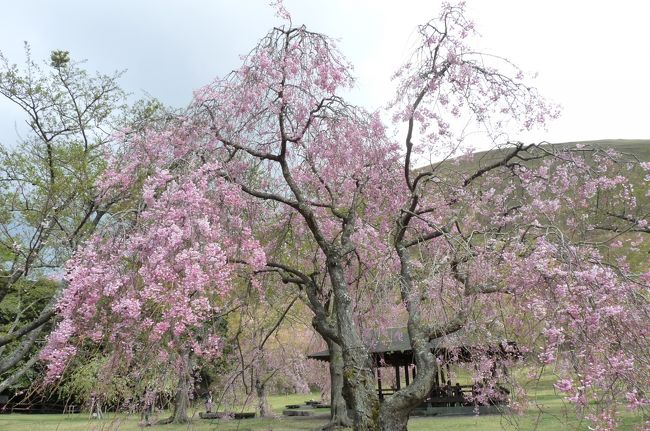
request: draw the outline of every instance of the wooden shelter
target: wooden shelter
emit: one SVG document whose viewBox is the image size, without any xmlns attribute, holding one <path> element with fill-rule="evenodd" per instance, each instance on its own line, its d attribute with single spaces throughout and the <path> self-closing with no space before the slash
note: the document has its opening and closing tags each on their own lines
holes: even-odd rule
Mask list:
<svg viewBox="0 0 650 431">
<path fill-rule="evenodd" d="M 433 389 L 427 400 L 428 406 L 459 406 L 466 405 L 466 399 L 475 389 L 475 385 L 467 385 L 453 384 L 449 381 L 450 371 L 450 365 L 454 363 L 471 362 L 477 354 L 506 358 L 519 357 L 520 354 L 514 342 L 472 343 L 467 335 L 462 332 L 431 340 L 429 344 L 434 355 L 442 360 L 437 370 Z M 371 355 L 377 381 L 377 389 L 380 400 L 401 389 L 402 379 L 408 386 L 417 373 L 409 336 L 406 328 L 390 328 L 383 331 L 371 333 L 366 341 Z M 394 368 L 395 377 L 394 384 L 389 386 L 382 376 L 382 368 Z M 308 355 L 308 358 L 323 361 L 329 362 L 330 358 L 328 349 Z"/>
</svg>

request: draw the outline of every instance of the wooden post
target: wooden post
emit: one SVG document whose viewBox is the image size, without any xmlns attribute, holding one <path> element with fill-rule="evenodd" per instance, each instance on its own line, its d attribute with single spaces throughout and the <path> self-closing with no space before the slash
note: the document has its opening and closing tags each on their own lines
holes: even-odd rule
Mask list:
<svg viewBox="0 0 650 431">
<path fill-rule="evenodd" d="M 416 377 L 416 366 L 414 365 L 412 369 L 412 377 L 414 381 Z"/>
<path fill-rule="evenodd" d="M 379 396 L 379 400 L 382 401 L 384 400 L 382 385 L 382 380 L 381 376 L 380 367 L 378 366 L 376 370 L 377 370 L 377 379 Z"/>
<path fill-rule="evenodd" d="M 439 368 L 438 364 L 436 362 L 436 369 L 434 383 L 434 388 L 437 388 L 439 385 L 439 372 L 438 368 Z"/>
<path fill-rule="evenodd" d="M 400 367 L 397 365 L 396 365 L 395 368 L 396 390 L 400 390 L 401 388 L 400 368 Z"/>
<path fill-rule="evenodd" d="M 405 379 L 406 385 L 407 387 L 410 383 L 409 378 L 409 367 L 410 366 L 406 365 L 404 367 L 405 375 Z"/>
</svg>

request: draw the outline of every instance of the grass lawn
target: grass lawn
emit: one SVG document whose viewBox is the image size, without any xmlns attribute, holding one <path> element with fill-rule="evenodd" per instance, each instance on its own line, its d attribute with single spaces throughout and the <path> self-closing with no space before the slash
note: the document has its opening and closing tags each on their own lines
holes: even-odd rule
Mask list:
<svg viewBox="0 0 650 431">
<path fill-rule="evenodd" d="M 414 431 L 436 430 L 455 431 L 491 431 L 519 429 L 541 431 L 588 430 L 586 422 L 580 421 L 560 397 L 555 394 L 552 385 L 552 378 L 546 377 L 537 389 L 529 391 L 529 395 L 537 403 L 525 414 L 520 416 L 506 415 L 493 415 L 449 417 L 412 418 L 409 423 L 409 430 Z M 270 403 L 273 409 L 278 415 L 278 419 L 251 419 L 236 421 L 206 420 L 198 419 L 198 411 L 194 421 L 187 425 L 164 425 L 147 428 L 162 431 L 179 431 L 183 430 L 200 431 L 260 431 L 313 430 L 327 423 L 328 411 L 319 409 L 315 411 L 326 416 L 319 418 L 282 418 L 281 413 L 286 404 L 301 404 L 309 398 L 318 399 L 318 394 L 308 394 L 281 396 L 270 396 Z M 109 414 L 104 420 L 90 420 L 87 414 L 53 415 L 40 415 L 13 414 L 0 416 L 0 430 L 5 431 L 79 431 L 83 430 L 102 431 L 127 431 L 144 429 L 139 426 L 139 416 L 128 416 L 124 414 Z M 642 418 L 625 411 L 622 415 L 622 430 L 641 430 Z M 165 417 L 166 411 L 158 416 Z"/>
</svg>

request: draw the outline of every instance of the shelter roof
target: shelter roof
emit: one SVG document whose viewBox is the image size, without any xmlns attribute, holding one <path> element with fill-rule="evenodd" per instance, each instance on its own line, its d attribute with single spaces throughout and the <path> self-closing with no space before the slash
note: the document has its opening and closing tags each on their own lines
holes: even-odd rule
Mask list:
<svg viewBox="0 0 650 431">
<path fill-rule="evenodd" d="M 389 365 L 401 365 L 412 363 L 413 354 L 407 328 L 390 328 L 369 332 L 365 338 L 365 342 L 376 363 L 385 363 Z M 515 346 L 512 342 L 501 342 L 484 336 L 480 343 L 470 337 L 466 331 L 458 331 L 456 333 L 433 339 L 428 343 L 433 353 L 444 355 L 449 354 L 453 351 L 460 361 L 470 360 L 472 350 L 492 350 L 505 353 L 504 349 L 505 345 Z M 325 361 L 329 361 L 329 351 L 325 350 L 310 354 L 307 358 Z"/>
</svg>

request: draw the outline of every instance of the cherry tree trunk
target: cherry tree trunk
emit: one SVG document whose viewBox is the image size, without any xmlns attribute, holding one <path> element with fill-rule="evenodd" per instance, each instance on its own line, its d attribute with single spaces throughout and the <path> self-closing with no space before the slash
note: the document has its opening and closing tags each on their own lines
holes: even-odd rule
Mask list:
<svg viewBox="0 0 650 431">
<path fill-rule="evenodd" d="M 405 391 L 402 390 L 385 400 L 380 409 L 380 429 L 383 431 L 407 431 L 407 424 L 412 410 L 420 401 L 408 396 L 398 393 Z M 401 395 L 403 399 L 397 399 Z"/>
<path fill-rule="evenodd" d="M 258 408 L 260 417 L 269 417 L 273 416 L 268 402 L 265 383 L 262 382 L 258 376 L 255 382 L 256 393 L 258 400 Z"/>
<path fill-rule="evenodd" d="M 345 386 L 345 395 L 353 412 L 352 416 L 354 421 L 354 429 L 358 431 L 374 431 L 379 430 L 379 402 L 378 395 L 375 388 L 374 376 L 370 364 L 370 360 L 365 347 L 360 343 L 350 343 L 351 347 L 346 347 L 346 343 L 343 344 L 343 351 L 344 367 L 343 371 Z"/>
<path fill-rule="evenodd" d="M 330 422 L 327 428 L 332 428 L 338 426 L 348 427 L 352 425 L 352 421 L 349 415 L 346 401 L 343 395 L 344 391 L 343 362 L 342 351 L 339 345 L 330 339 L 326 339 L 330 356 L 330 361 L 329 365 L 330 369 L 331 387 L 330 401 L 331 407 L 331 417 Z"/>
<path fill-rule="evenodd" d="M 336 316 L 344 366 L 343 372 L 345 389 L 345 396 L 351 409 L 355 431 L 374 431 L 379 430 L 379 399 L 375 387 L 375 380 L 371 365 L 371 361 L 368 351 L 357 330 L 353 318 L 353 304 L 348 292 L 348 287 L 341 264 L 340 259 L 328 257 L 328 271 L 336 301 Z"/>
<path fill-rule="evenodd" d="M 190 419 L 188 415 L 190 386 L 191 386 L 190 367 L 190 361 L 189 352 L 182 353 L 182 365 L 179 374 L 179 381 L 174 402 L 174 411 L 170 422 L 177 423 L 189 423 Z"/>
<path fill-rule="evenodd" d="M 417 370 L 417 374 L 410 384 L 398 391 L 392 396 L 387 398 L 381 405 L 379 421 L 382 431 L 406 431 L 409 417 L 414 408 L 421 404 L 430 392 L 433 386 L 435 372 L 437 371 L 435 359 L 429 348 L 428 339 L 422 332 L 415 329 L 412 321 L 413 317 L 412 315 L 409 324 L 409 334 L 411 338 Z"/>
</svg>

